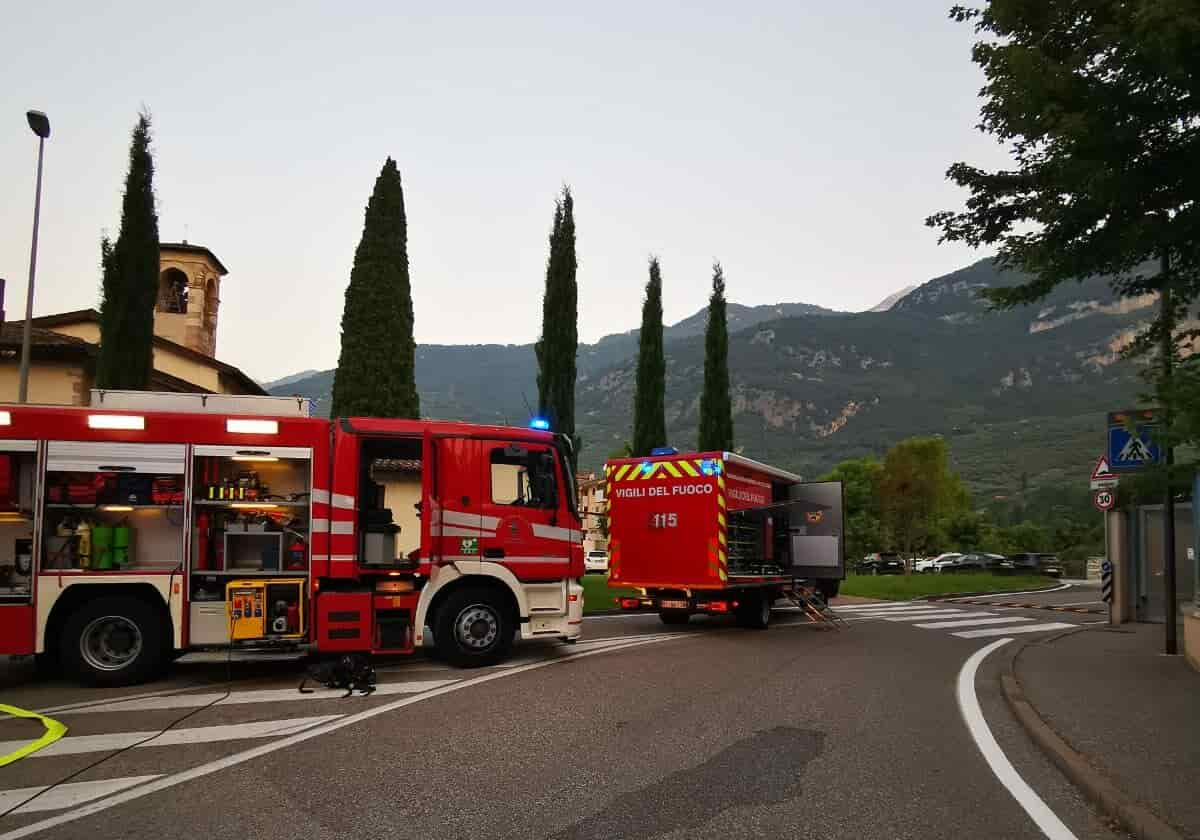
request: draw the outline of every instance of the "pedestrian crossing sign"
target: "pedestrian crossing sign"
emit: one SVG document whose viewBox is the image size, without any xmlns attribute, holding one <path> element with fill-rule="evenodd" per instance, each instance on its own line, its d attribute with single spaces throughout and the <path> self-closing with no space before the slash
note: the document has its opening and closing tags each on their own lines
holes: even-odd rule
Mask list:
<svg viewBox="0 0 1200 840">
<path fill-rule="evenodd" d="M 1132 430 L 1123 426 L 1111 426 L 1108 431 L 1108 460 L 1110 469 L 1114 472 L 1127 472 L 1139 470 L 1148 466 L 1159 463 L 1161 456 L 1160 446 L 1153 438 L 1156 426 L 1151 425 L 1138 425 Z"/>
</svg>

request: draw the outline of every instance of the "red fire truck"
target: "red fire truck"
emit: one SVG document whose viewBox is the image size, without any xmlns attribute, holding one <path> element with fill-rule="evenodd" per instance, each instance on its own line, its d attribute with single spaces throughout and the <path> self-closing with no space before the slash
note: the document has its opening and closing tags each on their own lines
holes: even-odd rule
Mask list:
<svg viewBox="0 0 1200 840">
<path fill-rule="evenodd" d="M 129 684 L 149 677 L 174 655 L 205 648 L 231 649 L 240 657 L 283 648 L 327 653 L 406 654 L 423 645 L 427 627 L 444 658 L 463 666 L 491 664 L 505 655 L 515 637 L 576 639 L 581 632 L 583 552 L 568 440 L 547 431 L 428 421 L 311 417 L 306 399 L 96 391 L 89 407 L 0 406 L 0 654 L 33 654 L 59 663 L 81 680 L 98 684 Z"/>
<path fill-rule="evenodd" d="M 805 483 L 795 474 L 728 452 L 680 453 L 666 447 L 650 457 L 611 460 L 605 467 L 609 538 L 610 586 L 640 589 L 643 596 L 620 599 L 622 608 L 633 609 L 649 603 L 667 624 L 685 623 L 693 613 L 733 613 L 742 626 L 764 628 L 769 622 L 774 601 L 804 585 L 813 588 L 826 598 L 835 596 L 844 573 L 842 488 L 839 482 Z"/>
</svg>

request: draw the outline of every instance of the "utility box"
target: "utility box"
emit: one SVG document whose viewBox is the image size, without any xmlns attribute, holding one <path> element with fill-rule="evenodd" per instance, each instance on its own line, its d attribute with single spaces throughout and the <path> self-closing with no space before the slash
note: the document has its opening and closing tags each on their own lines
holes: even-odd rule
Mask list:
<svg viewBox="0 0 1200 840">
<path fill-rule="evenodd" d="M 226 597 L 230 626 L 230 638 L 233 642 L 300 639 L 304 636 L 304 579 L 271 579 L 236 580 L 227 584 Z"/>
</svg>

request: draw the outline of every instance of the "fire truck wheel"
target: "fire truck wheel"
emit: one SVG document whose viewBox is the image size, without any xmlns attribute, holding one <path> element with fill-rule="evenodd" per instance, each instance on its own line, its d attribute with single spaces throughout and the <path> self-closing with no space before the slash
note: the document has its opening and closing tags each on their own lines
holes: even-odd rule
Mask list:
<svg viewBox="0 0 1200 840">
<path fill-rule="evenodd" d="M 668 609 L 659 611 L 660 620 L 663 624 L 672 625 L 677 625 L 688 624 L 690 617 L 690 613 L 686 610 Z"/>
<path fill-rule="evenodd" d="M 764 593 L 750 597 L 739 606 L 735 614 L 736 623 L 742 627 L 754 629 L 766 629 L 769 624 L 771 615 L 772 599 Z"/>
<path fill-rule="evenodd" d="M 462 667 L 477 667 L 495 664 L 506 656 L 514 640 L 515 626 L 510 610 L 497 595 L 487 589 L 465 589 L 450 594 L 439 608 L 433 628 L 436 646 L 441 656 L 450 663 Z"/>
<path fill-rule="evenodd" d="M 116 686 L 135 684 L 151 677 L 165 662 L 166 634 L 160 618 L 150 605 L 138 599 L 129 597 L 110 597 L 87 604 L 69 618 L 61 636 L 60 659 L 65 669 L 81 681 L 91 685 Z"/>
</svg>

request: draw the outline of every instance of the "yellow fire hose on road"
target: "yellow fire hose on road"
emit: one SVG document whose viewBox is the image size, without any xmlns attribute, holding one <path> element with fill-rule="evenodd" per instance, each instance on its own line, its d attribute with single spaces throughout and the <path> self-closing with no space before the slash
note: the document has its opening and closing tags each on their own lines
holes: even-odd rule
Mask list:
<svg viewBox="0 0 1200 840">
<path fill-rule="evenodd" d="M 67 726 L 49 717 L 30 711 L 0 703 L 0 712 L 15 717 L 40 720 L 46 730 L 40 737 L 5 755 L 0 755 L 0 767 L 4 767 L 46 747 L 63 737 L 68 730 Z"/>
</svg>

